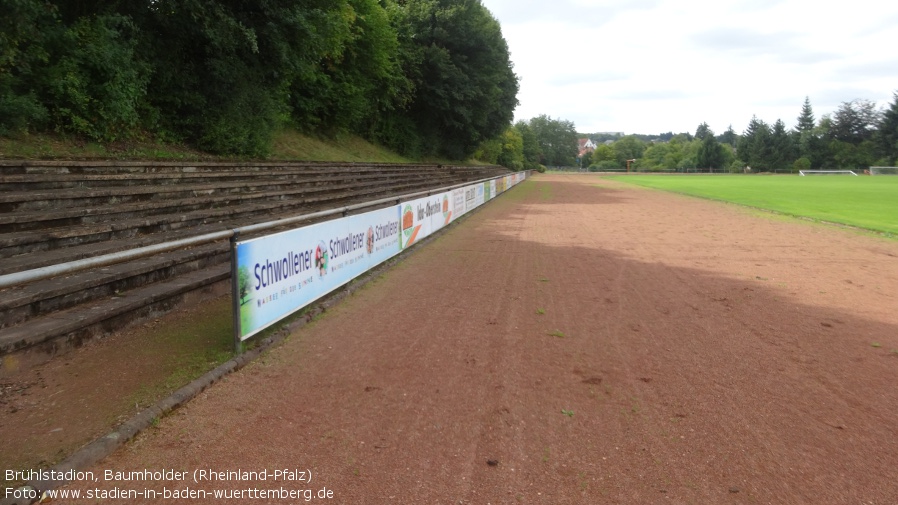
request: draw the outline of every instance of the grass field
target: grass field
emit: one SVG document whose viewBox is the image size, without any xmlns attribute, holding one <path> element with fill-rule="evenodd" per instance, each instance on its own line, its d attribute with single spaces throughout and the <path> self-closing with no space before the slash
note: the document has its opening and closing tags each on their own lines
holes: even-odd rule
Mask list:
<svg viewBox="0 0 898 505">
<path fill-rule="evenodd" d="M 898 236 L 898 177 L 838 176 L 758 176 L 754 175 L 710 176 L 619 176 L 614 179 L 636 185 L 740 204 L 823 221 L 840 223 Z"/>
</svg>

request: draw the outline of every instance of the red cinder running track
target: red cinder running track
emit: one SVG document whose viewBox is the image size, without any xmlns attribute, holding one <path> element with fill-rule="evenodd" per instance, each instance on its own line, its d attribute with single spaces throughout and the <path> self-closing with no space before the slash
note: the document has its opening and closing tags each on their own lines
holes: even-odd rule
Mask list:
<svg viewBox="0 0 898 505">
<path fill-rule="evenodd" d="M 294 489 L 331 490 L 334 498 L 315 502 L 350 504 L 801 504 L 898 504 L 898 242 L 847 229 L 784 218 L 739 207 L 625 185 L 594 175 L 537 175 L 495 200 L 291 337 L 259 361 L 226 378 L 93 469 L 99 476 L 103 470 L 312 470 L 312 481 L 124 482 L 73 485 L 67 489 Z M 259 503 L 305 502 L 272 498 Z M 196 503 L 230 502 L 209 497 Z"/>
</svg>

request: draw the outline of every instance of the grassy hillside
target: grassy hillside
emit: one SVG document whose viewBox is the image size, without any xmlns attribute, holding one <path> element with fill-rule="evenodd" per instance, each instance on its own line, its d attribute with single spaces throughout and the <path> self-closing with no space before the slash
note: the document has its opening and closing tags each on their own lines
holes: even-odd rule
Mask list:
<svg viewBox="0 0 898 505">
<path fill-rule="evenodd" d="M 104 159 L 127 160 L 218 161 L 248 160 L 244 158 L 233 158 L 212 155 L 198 150 L 180 145 L 140 141 L 126 141 L 103 144 L 75 137 L 49 134 L 29 134 L 15 137 L 0 137 L 0 159 Z M 302 134 L 294 130 L 284 130 L 275 138 L 272 154 L 266 160 L 327 161 L 352 161 L 406 163 L 416 162 L 439 163 L 459 163 L 436 159 L 413 160 L 403 157 L 384 148 L 370 143 L 359 137 L 351 135 L 343 135 L 333 139 L 323 139 Z"/>
</svg>

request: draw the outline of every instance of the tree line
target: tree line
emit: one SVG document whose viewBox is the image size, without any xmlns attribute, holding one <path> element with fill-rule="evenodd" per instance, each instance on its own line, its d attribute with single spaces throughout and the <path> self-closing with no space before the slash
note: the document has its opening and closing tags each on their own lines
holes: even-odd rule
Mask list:
<svg viewBox="0 0 898 505">
<path fill-rule="evenodd" d="M 635 168 L 646 170 L 669 170 L 710 169 L 739 172 L 749 167 L 753 171 L 795 171 L 811 169 L 865 169 L 871 166 L 894 166 L 898 160 L 898 91 L 891 102 L 885 109 L 880 109 L 870 100 L 858 99 L 841 103 L 833 115 L 825 114 L 817 121 L 809 99 L 805 98 L 794 129 L 787 129 L 784 122 L 778 119 L 771 125 L 753 116 L 743 134 L 738 134 L 730 127 L 722 134 L 716 136 L 706 123 L 700 124 L 694 133 L 667 134 L 665 141 L 647 141 L 644 135 L 627 135 L 609 144 L 601 144 L 580 162 L 594 170 L 618 170 L 624 168 L 626 159 L 636 159 Z"/>
<path fill-rule="evenodd" d="M 275 132 L 286 126 L 326 135 L 348 130 L 410 157 L 437 156 L 461 160 L 471 155 L 485 140 L 504 137 L 517 103 L 518 82 L 499 23 L 478 0 L 268 0 L 261 2 L 227 0 L 0 0 L 0 135 L 31 131 L 56 131 L 102 141 L 149 137 L 157 140 L 187 143 L 213 153 L 262 157 L 269 152 Z"/>
<path fill-rule="evenodd" d="M 474 153 L 474 158 L 484 162 L 502 165 L 514 170 L 526 169 L 544 171 L 546 167 L 565 167 L 576 166 L 577 162 L 579 136 L 572 121 L 561 119 L 555 119 L 547 115 L 541 115 L 526 121 L 521 120 L 511 125 L 497 138 L 484 141 Z"/>
</svg>

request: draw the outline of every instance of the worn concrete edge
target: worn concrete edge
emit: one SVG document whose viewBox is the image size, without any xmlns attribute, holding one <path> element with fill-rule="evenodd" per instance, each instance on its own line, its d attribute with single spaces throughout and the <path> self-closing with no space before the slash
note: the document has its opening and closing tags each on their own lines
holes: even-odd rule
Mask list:
<svg viewBox="0 0 898 505">
<path fill-rule="evenodd" d="M 152 426 L 161 418 L 180 407 L 229 374 L 241 369 L 266 352 L 274 348 L 295 332 L 359 289 L 376 279 L 400 262 L 410 256 L 486 207 L 485 203 L 467 212 L 459 219 L 440 229 L 414 245 L 411 249 L 404 251 L 375 267 L 312 305 L 304 312 L 300 311 L 275 331 L 260 341 L 256 347 L 248 350 L 207 372 L 160 401 L 137 414 L 109 433 L 89 443 L 61 462 L 49 469 L 58 472 L 79 471 L 100 462 L 143 431 Z M 45 491 L 56 489 L 70 483 L 68 479 L 52 480 L 31 480 L 16 490 L 36 490 L 36 497 L 31 499 L 21 498 L 1 499 L 0 505 L 28 505 L 38 502 Z"/>
<path fill-rule="evenodd" d="M 414 168 L 423 166 L 430 167 L 471 168 L 479 168 L 481 165 L 462 165 L 431 163 L 415 163 L 352 161 L 317 161 L 295 160 L 246 161 L 236 160 L 126 160 L 104 159 L 54 159 L 42 160 L 20 159 L 0 159 L 0 167 L 83 167 L 87 168 L 96 167 L 213 167 L 227 166 L 252 167 L 288 166 L 329 168 L 335 166 L 356 166 L 363 167 L 370 166 L 374 167 L 393 166 Z M 482 165 L 488 167 L 494 167 L 499 165 Z"/>
</svg>

